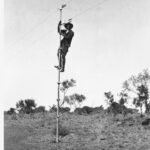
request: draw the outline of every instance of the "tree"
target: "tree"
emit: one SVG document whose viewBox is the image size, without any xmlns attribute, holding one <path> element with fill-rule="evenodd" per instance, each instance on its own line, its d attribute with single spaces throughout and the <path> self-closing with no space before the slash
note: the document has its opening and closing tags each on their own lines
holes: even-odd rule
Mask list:
<svg viewBox="0 0 150 150">
<path fill-rule="evenodd" d="M 126 110 L 126 107 L 124 105 L 126 102 L 127 96 L 125 92 L 123 91 L 121 92 L 120 93 L 121 99 L 120 97 L 119 103 L 115 102 L 113 94 L 110 92 L 105 92 L 104 94 L 107 99 L 106 100 L 106 101 L 109 106 L 107 109 L 107 112 L 113 114 L 114 118 L 118 113 L 119 115 L 119 113 L 124 115 L 125 117 L 126 112 L 125 114 Z"/>
<path fill-rule="evenodd" d="M 36 108 L 35 100 L 31 99 L 26 99 L 23 101 L 24 100 L 20 100 L 16 105 L 17 110 L 18 108 L 19 113 L 21 112 L 24 113 L 28 113 L 26 114 L 32 113 L 34 108 Z"/>
<path fill-rule="evenodd" d="M 67 103 L 70 107 L 70 109 L 73 104 L 74 106 L 74 101 L 72 96 L 71 95 L 69 96 L 65 96 L 64 99 L 64 103 Z"/>
<path fill-rule="evenodd" d="M 128 92 L 127 94 L 126 90 L 122 90 L 119 94 L 120 97 L 119 102 L 120 105 L 125 105 L 125 103 L 127 103 L 128 98 L 129 100 Z"/>
<path fill-rule="evenodd" d="M 76 83 L 77 82 L 73 79 L 69 79 L 71 80 L 66 80 L 61 83 L 60 91 L 63 93 L 63 100 L 61 105 L 62 107 L 65 101 L 65 97 L 67 92 L 70 87 L 74 87 Z"/>
<path fill-rule="evenodd" d="M 23 100 L 20 100 L 17 104 L 16 102 L 16 107 L 19 112 L 20 114 L 20 112 L 24 112 L 25 110 L 25 104 Z"/>
<path fill-rule="evenodd" d="M 107 104 L 110 106 L 114 101 L 114 95 L 109 91 L 110 92 L 105 92 L 104 94 L 107 99 L 106 100 Z"/>
<path fill-rule="evenodd" d="M 11 115 L 16 113 L 15 110 L 15 108 L 10 108 L 7 112 L 7 114 Z"/>
<path fill-rule="evenodd" d="M 135 93 L 133 94 L 137 97 L 135 98 L 134 99 L 133 104 L 135 104 L 135 105 L 139 103 L 139 102 L 136 101 L 141 101 L 139 98 L 140 98 L 142 98 L 142 100 L 144 102 L 142 102 L 145 106 L 145 112 L 149 112 L 150 110 L 148 103 L 149 103 L 148 100 L 149 99 L 148 84 L 150 80 L 150 75 L 147 69 L 144 69 L 146 70 L 142 70 L 144 71 L 140 73 L 136 76 L 134 75 L 132 76 L 127 80 L 123 83 L 123 87 L 127 90 L 129 91 L 127 92 Z M 142 92 L 142 93 L 140 95 L 143 93 L 144 94 L 145 93 L 145 95 L 144 99 L 140 96 L 140 97 L 139 96 L 140 91 L 141 92 Z M 144 91 L 142 90 L 146 91 L 144 92 L 141 91 Z"/>
<path fill-rule="evenodd" d="M 34 111 L 33 110 L 36 106 L 35 101 L 32 99 L 27 99 L 25 100 L 25 104 L 26 108 L 25 106 L 26 110 L 26 113 L 30 113 Z"/>
<path fill-rule="evenodd" d="M 74 93 L 71 97 L 73 102 L 74 100 L 74 104 L 76 108 L 78 104 L 80 108 L 81 104 L 86 98 L 84 95 L 75 93 L 75 95 Z"/>
<path fill-rule="evenodd" d="M 133 103 L 136 107 L 140 107 L 141 114 L 142 116 L 142 108 L 144 103 L 145 105 L 145 100 L 146 102 L 149 97 L 149 92 L 147 87 L 143 85 L 140 86 L 138 86 L 137 89 L 138 93 L 136 94 L 139 95 L 135 98 L 134 99 Z"/>
<path fill-rule="evenodd" d="M 65 96 L 64 101 L 64 103 L 66 103 L 70 105 L 70 109 L 73 104 L 76 108 L 78 104 L 80 107 L 81 103 L 87 98 L 82 94 L 78 94 L 76 93 L 74 94 L 73 94 L 69 96 Z"/>
</svg>

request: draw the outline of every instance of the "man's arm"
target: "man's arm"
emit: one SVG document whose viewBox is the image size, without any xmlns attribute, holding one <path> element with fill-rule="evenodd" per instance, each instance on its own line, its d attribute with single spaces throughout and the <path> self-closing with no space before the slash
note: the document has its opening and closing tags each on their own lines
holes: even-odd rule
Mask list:
<svg viewBox="0 0 150 150">
<path fill-rule="evenodd" d="M 61 24 L 61 21 L 59 21 L 57 29 L 59 34 L 61 34 L 60 28 Z"/>
</svg>

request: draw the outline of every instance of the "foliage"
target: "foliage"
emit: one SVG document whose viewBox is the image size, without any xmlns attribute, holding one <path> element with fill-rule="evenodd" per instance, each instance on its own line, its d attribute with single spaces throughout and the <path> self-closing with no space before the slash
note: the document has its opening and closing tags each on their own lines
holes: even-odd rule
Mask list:
<svg viewBox="0 0 150 150">
<path fill-rule="evenodd" d="M 115 116 L 118 114 L 123 114 L 125 116 L 127 112 L 127 108 L 123 105 L 120 104 L 116 102 L 112 102 L 112 104 L 107 108 L 107 112 L 113 114 Z"/>
<path fill-rule="evenodd" d="M 70 104 L 70 108 L 73 104 L 74 105 L 77 107 L 78 104 L 80 107 L 81 104 L 86 98 L 84 95 L 75 93 L 76 94 L 73 94 L 69 96 L 65 96 L 64 100 L 65 104 L 66 102 L 69 106 Z"/>
<path fill-rule="evenodd" d="M 61 113 L 70 112 L 70 108 L 68 107 L 60 107 L 59 110 Z"/>
<path fill-rule="evenodd" d="M 122 90 L 119 94 L 120 97 L 119 102 L 120 105 L 125 105 L 126 104 L 128 99 L 129 99 L 128 93 L 124 90 Z"/>
<path fill-rule="evenodd" d="M 36 108 L 35 108 L 34 112 L 38 113 L 45 112 L 45 106 L 40 106 Z"/>
<path fill-rule="evenodd" d="M 89 114 L 93 112 L 93 108 L 88 106 L 84 106 L 83 108 L 77 108 L 73 111 L 76 113 L 80 115 L 85 114 Z"/>
<path fill-rule="evenodd" d="M 99 113 L 103 111 L 104 111 L 104 107 L 102 105 L 98 107 L 94 107 L 93 110 L 94 113 Z"/>
<path fill-rule="evenodd" d="M 70 108 L 68 107 L 59 107 L 59 112 L 63 113 L 68 112 L 70 112 Z M 50 112 L 57 112 L 57 108 L 56 105 L 54 105 L 50 108 Z"/>
<path fill-rule="evenodd" d="M 57 109 L 56 105 L 53 105 L 52 108 L 51 106 L 49 111 L 52 112 L 56 112 L 57 110 Z"/>
<path fill-rule="evenodd" d="M 21 112 L 24 113 L 28 114 L 33 112 L 34 108 L 36 107 L 35 100 L 31 99 L 26 99 L 24 100 L 25 101 L 21 100 L 17 103 L 16 102 L 16 107 L 18 110 L 20 114 Z"/>
<path fill-rule="evenodd" d="M 142 113 L 142 108 L 143 104 L 147 101 L 148 98 L 149 100 L 149 92 L 147 87 L 143 85 L 139 86 L 137 88 L 138 94 L 137 92 L 137 96 L 138 97 L 134 98 L 133 104 L 137 107 L 140 107 L 141 111 L 141 115 Z"/>
<path fill-rule="evenodd" d="M 59 136 L 64 137 L 68 135 L 69 133 L 69 129 L 66 127 L 61 125 L 60 124 L 58 129 L 59 131 Z M 53 134 L 56 135 L 56 126 L 53 130 Z"/>
<path fill-rule="evenodd" d="M 11 108 L 6 112 L 9 116 L 10 115 L 17 113 L 15 112 L 15 108 Z"/>
<path fill-rule="evenodd" d="M 150 80 L 150 74 L 147 69 L 143 70 L 144 71 L 140 73 L 136 76 L 134 75 L 132 76 L 127 80 L 123 83 L 123 88 L 127 90 L 129 92 L 134 93 L 135 96 L 133 100 L 133 104 L 137 107 L 139 107 L 140 104 L 140 107 L 142 107 L 141 104 L 143 105 L 144 103 L 146 111 L 147 112 L 149 112 L 150 110 L 148 99 L 149 99 L 148 90 L 149 90 L 148 88 L 148 84 Z M 144 97 L 142 96 L 144 93 Z"/>
<path fill-rule="evenodd" d="M 74 79 L 69 79 L 71 80 L 66 80 L 61 83 L 61 86 L 60 90 L 63 92 L 67 90 L 71 87 L 74 87 L 76 82 Z"/>
<path fill-rule="evenodd" d="M 105 92 L 104 94 L 106 98 L 106 101 L 109 106 L 114 102 L 114 98 L 113 94 L 109 91 L 110 92 Z"/>
<path fill-rule="evenodd" d="M 63 101 L 61 105 L 62 107 L 65 102 L 65 97 L 68 90 L 70 88 L 75 86 L 76 82 L 74 79 L 69 79 L 71 80 L 66 80 L 61 83 L 60 91 L 64 94 L 64 95 Z"/>
<path fill-rule="evenodd" d="M 77 108 L 73 111 L 76 113 L 80 115 L 85 114 L 98 113 L 104 110 L 103 106 L 98 107 L 94 107 L 93 109 L 93 107 L 85 106 L 81 108 Z"/>
</svg>

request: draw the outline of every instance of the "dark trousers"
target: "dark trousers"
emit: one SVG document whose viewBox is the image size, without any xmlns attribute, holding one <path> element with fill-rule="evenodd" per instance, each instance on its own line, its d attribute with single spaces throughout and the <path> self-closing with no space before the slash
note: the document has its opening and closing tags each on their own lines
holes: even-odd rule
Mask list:
<svg viewBox="0 0 150 150">
<path fill-rule="evenodd" d="M 64 70 L 65 68 L 66 59 L 66 55 L 68 51 L 68 47 L 66 46 L 62 46 L 62 47 L 58 49 L 58 53 L 57 53 L 59 64 L 60 69 Z M 59 58 L 59 54 L 60 56 L 60 61 Z"/>
</svg>

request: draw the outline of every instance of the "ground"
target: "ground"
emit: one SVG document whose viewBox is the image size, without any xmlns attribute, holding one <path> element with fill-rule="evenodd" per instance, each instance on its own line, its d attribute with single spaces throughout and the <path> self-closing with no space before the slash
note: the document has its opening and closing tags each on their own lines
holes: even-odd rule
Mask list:
<svg viewBox="0 0 150 150">
<path fill-rule="evenodd" d="M 145 118 L 141 118 L 138 114 L 131 114 L 123 118 L 123 116 L 119 115 L 114 118 L 110 115 L 104 113 L 100 113 L 88 115 L 79 115 L 71 113 L 65 113 L 60 115 L 60 125 L 64 127 L 69 133 L 65 136 L 60 136 L 60 140 L 59 144 L 55 144 L 55 138 L 54 131 L 56 123 L 56 113 L 47 113 L 45 114 L 37 114 L 33 116 L 27 115 L 19 117 L 5 115 L 4 126 L 4 144 L 5 150 L 66 150 L 150 150 L 150 125 L 142 126 L 141 123 Z"/>
</svg>

